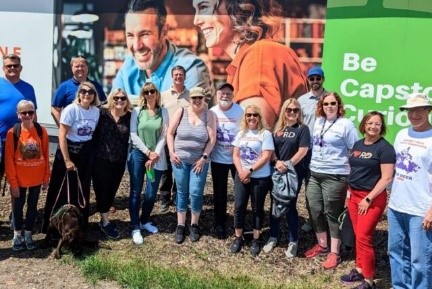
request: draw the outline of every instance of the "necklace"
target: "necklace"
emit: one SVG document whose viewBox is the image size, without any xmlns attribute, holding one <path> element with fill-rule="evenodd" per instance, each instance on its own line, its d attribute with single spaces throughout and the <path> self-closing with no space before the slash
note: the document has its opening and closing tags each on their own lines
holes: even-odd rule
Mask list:
<svg viewBox="0 0 432 289">
<path fill-rule="evenodd" d="M 322 147 L 323 147 L 323 137 L 326 132 L 333 126 L 336 121 L 337 121 L 338 117 L 336 117 L 336 119 L 329 125 L 327 129 L 324 130 L 326 121 L 328 119 L 325 119 L 320 133 L 320 137 L 319 146 Z"/>
</svg>

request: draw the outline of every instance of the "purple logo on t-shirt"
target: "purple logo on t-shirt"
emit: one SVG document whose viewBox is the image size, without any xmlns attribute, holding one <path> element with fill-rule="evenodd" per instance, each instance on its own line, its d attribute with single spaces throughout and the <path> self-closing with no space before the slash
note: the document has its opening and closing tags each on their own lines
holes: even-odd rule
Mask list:
<svg viewBox="0 0 432 289">
<path fill-rule="evenodd" d="M 417 172 L 420 168 L 420 166 L 412 161 L 412 156 L 409 152 L 410 147 L 405 150 L 401 151 L 401 152 L 396 154 L 396 167 L 408 173 L 415 172 Z"/>
<path fill-rule="evenodd" d="M 259 156 L 259 155 L 256 151 L 251 148 L 247 146 L 247 142 L 245 145 L 240 147 L 240 158 L 246 160 L 256 160 Z"/>
<path fill-rule="evenodd" d="M 235 136 L 235 135 L 229 133 L 229 130 L 225 129 L 223 124 L 222 123 L 222 127 L 218 127 L 217 130 L 217 141 L 221 142 L 225 142 L 230 143 L 234 140 Z"/>
<path fill-rule="evenodd" d="M 85 124 L 83 126 L 79 127 L 78 126 L 77 133 L 80 136 L 91 136 L 93 132 L 92 126 L 91 128 L 89 125 Z"/>
</svg>

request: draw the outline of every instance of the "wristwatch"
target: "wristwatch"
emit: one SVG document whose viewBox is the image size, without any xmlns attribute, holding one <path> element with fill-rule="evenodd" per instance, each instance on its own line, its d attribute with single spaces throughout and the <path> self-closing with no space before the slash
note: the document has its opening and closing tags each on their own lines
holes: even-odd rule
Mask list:
<svg viewBox="0 0 432 289">
<path fill-rule="evenodd" d="M 254 171 L 254 170 L 251 166 L 249 169 L 250 173 L 253 173 Z"/>
<path fill-rule="evenodd" d="M 208 159 L 208 155 L 207 154 L 203 154 L 202 157 L 205 161 L 206 160 Z"/>
<path fill-rule="evenodd" d="M 365 198 L 366 202 L 370 204 L 371 203 L 371 199 L 367 197 Z"/>
</svg>

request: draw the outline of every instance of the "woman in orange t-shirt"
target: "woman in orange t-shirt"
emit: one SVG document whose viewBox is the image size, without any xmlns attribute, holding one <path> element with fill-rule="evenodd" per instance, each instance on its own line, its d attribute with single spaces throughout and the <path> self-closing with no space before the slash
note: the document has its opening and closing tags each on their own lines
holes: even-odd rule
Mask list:
<svg viewBox="0 0 432 289">
<path fill-rule="evenodd" d="M 49 150 L 48 137 L 46 129 L 42 128 L 42 139 L 39 137 L 38 132 L 33 121 L 35 117 L 35 107 L 32 101 L 22 100 L 17 104 L 17 111 L 18 117 L 21 121 L 21 128 L 16 145 L 14 138 L 14 127 L 8 131 L 5 146 L 5 170 L 7 179 L 10 185 L 10 189 L 12 200 L 12 204 L 14 235 L 12 242 L 12 250 L 17 251 L 26 249 L 31 250 L 37 247 L 33 241 L 31 235 L 37 214 L 37 205 L 41 188 L 45 189 L 48 183 L 50 174 L 49 159 Z M 26 200 L 27 188 L 28 190 L 26 219 L 24 229 L 24 237 L 22 233 L 23 223 L 23 210 Z"/>
</svg>

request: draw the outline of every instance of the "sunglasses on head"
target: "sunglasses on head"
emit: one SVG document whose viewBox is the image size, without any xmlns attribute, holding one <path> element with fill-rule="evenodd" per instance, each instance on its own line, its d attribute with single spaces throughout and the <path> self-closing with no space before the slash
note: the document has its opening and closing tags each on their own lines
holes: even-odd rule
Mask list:
<svg viewBox="0 0 432 289">
<path fill-rule="evenodd" d="M 336 106 L 338 103 L 335 101 L 331 102 L 323 102 L 323 106 Z"/>
<path fill-rule="evenodd" d="M 93 96 L 95 95 L 95 91 L 92 89 L 86 90 L 88 89 L 81 89 L 80 88 L 79 93 L 83 95 L 89 94 L 87 95 Z"/>
<path fill-rule="evenodd" d="M 115 101 L 126 101 L 127 97 L 125 96 L 114 96 L 113 99 Z"/>
<path fill-rule="evenodd" d="M 144 95 L 156 94 L 154 93 L 156 93 L 156 90 L 155 89 L 152 89 L 148 90 L 144 90 Z"/>
<path fill-rule="evenodd" d="M 11 68 L 16 69 L 20 67 L 20 64 L 8 64 L 10 65 L 6 65 L 4 66 L 10 69 Z"/>
<path fill-rule="evenodd" d="M 19 113 L 21 114 L 19 115 L 26 116 L 33 116 L 35 112 L 33 111 L 24 111 Z"/>
<path fill-rule="evenodd" d="M 248 117 L 256 117 L 254 118 L 259 117 L 259 113 L 246 113 L 245 116 Z"/>
<path fill-rule="evenodd" d="M 288 113 L 294 113 L 296 114 L 300 112 L 300 109 L 298 108 L 286 108 L 285 112 L 286 111 Z"/>
<path fill-rule="evenodd" d="M 322 77 L 318 76 L 312 76 L 308 78 L 310 81 L 321 81 L 322 79 Z"/>
</svg>

